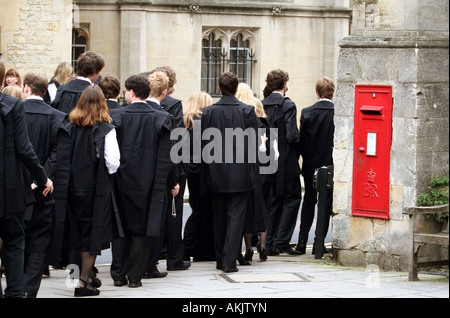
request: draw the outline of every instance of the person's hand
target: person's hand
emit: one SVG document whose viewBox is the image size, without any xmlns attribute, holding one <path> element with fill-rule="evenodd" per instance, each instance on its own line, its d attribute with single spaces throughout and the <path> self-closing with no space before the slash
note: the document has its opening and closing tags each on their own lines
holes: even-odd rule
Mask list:
<svg viewBox="0 0 450 318">
<path fill-rule="evenodd" d="M 177 183 L 173 188 L 171 191 L 171 193 L 174 197 L 178 195 L 180 188 L 179 184 Z"/>
<path fill-rule="evenodd" d="M 49 193 L 53 193 L 54 188 L 53 186 L 53 182 L 48 178 L 47 177 L 47 181 L 45 185 L 45 188 L 42 193 L 43 193 L 44 197 Z"/>
</svg>

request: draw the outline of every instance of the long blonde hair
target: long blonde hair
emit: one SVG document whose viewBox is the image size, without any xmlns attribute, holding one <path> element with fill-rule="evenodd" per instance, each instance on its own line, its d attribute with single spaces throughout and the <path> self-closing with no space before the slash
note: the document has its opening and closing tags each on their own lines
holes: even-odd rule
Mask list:
<svg viewBox="0 0 450 318">
<path fill-rule="evenodd" d="M 101 88 L 97 85 L 86 87 L 80 97 L 75 108 L 70 112 L 69 117 L 70 121 L 81 127 L 93 126 L 98 123 L 105 122 L 111 123 L 112 119 L 110 116 L 109 112 L 104 95 Z"/>
<path fill-rule="evenodd" d="M 212 104 L 212 98 L 207 92 L 201 91 L 190 96 L 188 102 L 185 107 L 183 113 L 183 119 L 185 128 L 189 130 L 193 128 L 194 120 L 195 117 L 200 117 L 202 113 L 203 108 Z"/>
<path fill-rule="evenodd" d="M 255 107 L 255 111 L 258 117 L 262 118 L 267 116 L 265 112 L 262 104 L 260 100 L 254 96 L 254 95 L 250 87 L 245 83 L 239 83 L 237 91 L 235 96 L 239 100 L 244 103 Z"/>
<path fill-rule="evenodd" d="M 53 78 L 59 84 L 63 84 L 67 82 L 70 78 L 72 74 L 73 69 L 70 63 L 68 62 L 62 61 L 64 62 L 60 62 L 55 71 Z"/>
</svg>

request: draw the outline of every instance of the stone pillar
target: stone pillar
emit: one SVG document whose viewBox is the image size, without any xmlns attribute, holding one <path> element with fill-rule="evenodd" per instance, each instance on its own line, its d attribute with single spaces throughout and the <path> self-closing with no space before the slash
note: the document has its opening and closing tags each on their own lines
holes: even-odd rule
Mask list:
<svg viewBox="0 0 450 318">
<path fill-rule="evenodd" d="M 354 0 L 353 6 L 352 34 L 340 42 L 337 88 L 335 96 L 335 122 L 336 126 L 334 159 L 335 167 L 335 181 L 333 231 L 333 246 L 337 252 L 338 261 L 344 265 L 357 266 L 377 265 L 383 270 L 407 270 L 408 220 L 402 213 L 404 207 L 415 205 L 419 193 L 425 192 L 433 177 L 448 174 L 449 168 L 449 47 L 448 37 L 449 21 L 448 0 L 413 1 L 409 0 L 396 1 L 382 0 L 374 1 Z M 352 216 L 352 197 L 354 89 L 357 84 L 390 85 L 393 90 L 392 144 L 390 151 L 390 220 L 385 220 Z"/>
<path fill-rule="evenodd" d="M 119 68 L 120 72 L 119 77 L 125 81 L 129 76 L 137 74 L 141 72 L 147 71 L 146 59 L 148 47 L 147 44 L 147 27 L 146 22 L 147 12 L 138 5 L 128 4 L 120 7 L 120 66 Z M 158 30 L 154 30 L 154 32 L 161 32 Z"/>
</svg>

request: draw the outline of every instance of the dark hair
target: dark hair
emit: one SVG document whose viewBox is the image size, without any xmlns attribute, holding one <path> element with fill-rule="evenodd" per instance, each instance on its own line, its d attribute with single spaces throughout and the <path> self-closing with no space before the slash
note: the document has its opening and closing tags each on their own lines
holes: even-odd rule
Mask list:
<svg viewBox="0 0 450 318">
<path fill-rule="evenodd" d="M 134 94 L 139 98 L 144 100 L 148 98 L 150 91 L 149 81 L 146 77 L 139 75 L 131 75 L 125 82 L 125 88 L 128 90 L 133 90 Z"/>
<path fill-rule="evenodd" d="M 102 90 L 104 94 L 106 99 L 115 98 L 113 99 L 117 98 L 120 93 L 121 85 L 120 86 L 120 81 L 115 77 L 111 75 L 107 75 L 101 79 L 98 85 Z"/>
<path fill-rule="evenodd" d="M 102 71 L 105 66 L 105 62 L 103 58 L 99 53 L 88 51 L 81 54 L 78 58 L 76 67 L 78 76 L 87 77 L 98 73 Z"/>
<path fill-rule="evenodd" d="M 34 72 L 30 72 L 25 75 L 23 82 L 23 84 L 29 86 L 31 90 L 32 93 L 41 97 L 43 97 L 45 94 L 47 90 L 48 86 L 48 81 L 46 77 L 42 74 Z"/>
<path fill-rule="evenodd" d="M 225 72 L 220 75 L 219 80 L 219 88 L 223 96 L 224 95 L 233 96 L 236 94 L 239 83 L 239 80 L 236 74 L 232 72 Z"/>
<path fill-rule="evenodd" d="M 284 85 L 289 81 L 289 76 L 287 72 L 280 69 L 270 71 L 267 75 L 266 80 L 266 87 L 268 91 L 272 92 L 276 90 L 280 90 L 283 89 Z"/>
<path fill-rule="evenodd" d="M 270 96 L 273 91 L 266 85 L 263 90 L 263 97 L 265 98 L 269 96 Z"/>
</svg>

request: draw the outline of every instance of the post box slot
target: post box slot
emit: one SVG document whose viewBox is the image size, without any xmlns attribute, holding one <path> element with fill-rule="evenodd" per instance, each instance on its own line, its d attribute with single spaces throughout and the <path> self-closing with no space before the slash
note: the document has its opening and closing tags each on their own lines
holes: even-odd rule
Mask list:
<svg viewBox="0 0 450 318">
<path fill-rule="evenodd" d="M 382 114 L 383 106 L 378 106 L 364 105 L 360 107 L 360 110 L 363 114 L 368 115 L 376 115 L 381 116 Z"/>
</svg>

